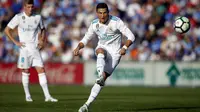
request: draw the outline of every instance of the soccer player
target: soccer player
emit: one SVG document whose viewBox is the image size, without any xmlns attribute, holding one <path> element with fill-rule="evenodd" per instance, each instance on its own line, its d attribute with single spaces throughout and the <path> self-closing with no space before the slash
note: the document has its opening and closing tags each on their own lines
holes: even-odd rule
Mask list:
<svg viewBox="0 0 200 112">
<path fill-rule="evenodd" d="M 84 105 L 80 107 L 79 112 L 87 112 L 90 105 L 95 99 L 100 92 L 106 80 L 112 73 L 120 61 L 121 56 L 126 54 L 126 51 L 131 44 L 132 44 L 135 39 L 135 37 L 131 31 L 127 27 L 121 19 L 115 16 L 109 15 L 109 12 L 107 4 L 103 3 L 99 3 L 96 7 L 96 11 L 98 18 L 98 19 L 93 20 L 90 26 L 89 27 L 87 32 L 76 48 L 75 47 L 74 54 L 75 56 L 79 55 L 79 50 L 82 49 L 95 34 L 98 36 L 99 41 L 95 51 L 97 56 L 97 61 L 96 66 L 98 74 L 98 79 L 97 77 L 96 82 L 92 88 L 91 91 L 90 95 L 88 99 Z M 124 46 L 122 47 L 121 48 L 122 40 L 122 34 L 126 36 L 128 38 L 127 39 Z"/>
<path fill-rule="evenodd" d="M 43 61 L 40 54 L 39 50 L 43 47 L 45 39 L 45 29 L 44 24 L 43 24 L 41 15 L 35 14 L 33 13 L 34 5 L 34 0 L 25 0 L 23 8 L 24 8 L 24 11 L 18 14 L 16 14 L 8 24 L 4 31 L 7 36 L 14 44 L 18 46 L 20 50 L 18 62 L 18 66 L 22 71 L 22 82 L 25 93 L 25 99 L 28 103 L 33 101 L 30 94 L 29 89 L 29 77 L 30 73 L 29 68 L 31 67 L 35 67 L 35 68 L 38 73 L 39 78 L 39 82 L 41 86 L 44 93 L 45 98 L 45 102 L 57 102 L 58 100 L 52 97 L 49 92 L 47 82 L 47 80 L 44 68 Z M 17 28 L 19 39 L 19 41 L 15 40 L 12 35 L 13 29 L 14 29 Z"/>
</svg>

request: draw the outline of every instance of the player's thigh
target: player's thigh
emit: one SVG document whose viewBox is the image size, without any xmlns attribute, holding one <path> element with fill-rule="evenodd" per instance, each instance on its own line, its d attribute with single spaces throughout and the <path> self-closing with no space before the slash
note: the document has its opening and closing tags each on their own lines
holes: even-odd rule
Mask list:
<svg viewBox="0 0 200 112">
<path fill-rule="evenodd" d="M 106 51 L 102 48 L 98 48 L 97 50 L 96 48 L 96 52 L 95 50 L 96 54 L 102 53 L 100 54 L 105 54 Z"/>
<path fill-rule="evenodd" d="M 108 53 L 106 60 L 106 64 L 104 70 L 106 72 L 111 75 L 112 73 L 115 69 L 119 63 L 121 58 L 121 56 L 112 56 L 109 54 Z"/>
<path fill-rule="evenodd" d="M 31 65 L 31 61 L 29 57 L 28 51 L 26 49 L 20 48 L 20 51 L 18 61 L 18 68 L 23 69 L 29 69 Z"/>
<path fill-rule="evenodd" d="M 35 67 L 39 67 L 43 68 L 44 66 L 42 58 L 39 52 L 40 51 L 36 51 L 32 54 L 31 58 L 32 56 L 32 66 Z"/>
</svg>

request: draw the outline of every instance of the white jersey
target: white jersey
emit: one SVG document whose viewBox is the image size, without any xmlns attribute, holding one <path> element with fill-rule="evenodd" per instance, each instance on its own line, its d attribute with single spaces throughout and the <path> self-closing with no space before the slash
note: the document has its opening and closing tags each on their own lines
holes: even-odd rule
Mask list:
<svg viewBox="0 0 200 112">
<path fill-rule="evenodd" d="M 16 28 L 17 26 L 19 38 L 20 42 L 21 42 L 25 43 L 25 47 L 20 47 L 20 52 L 18 62 L 18 68 L 25 69 L 27 69 L 31 67 L 32 66 L 43 67 L 43 61 L 40 54 L 38 49 L 37 47 L 38 39 L 38 35 L 41 29 L 45 28 L 44 27 L 41 16 L 39 15 L 34 15 L 28 16 L 23 12 L 14 16 L 10 22 L 9 22 L 7 26 L 12 29 Z"/>
<path fill-rule="evenodd" d="M 122 38 L 122 34 L 126 36 L 128 39 L 129 40 L 134 41 L 135 39 L 135 37 L 131 31 L 127 27 L 121 19 L 115 16 L 111 16 L 110 14 L 108 22 L 105 24 L 100 23 L 98 19 L 93 20 L 93 21 L 89 27 L 87 32 L 81 41 L 85 46 L 89 40 L 93 37 L 95 33 L 98 37 L 99 41 L 98 42 L 98 46 L 96 47 L 102 47 L 109 51 L 113 53 L 119 53 L 120 48 L 121 50 Z"/>
<path fill-rule="evenodd" d="M 8 24 L 7 26 L 12 29 L 16 28 L 17 26 L 18 28 L 18 33 L 20 42 L 25 42 L 23 43 L 27 44 L 25 43 L 30 44 L 32 43 L 37 44 L 38 40 L 38 34 L 40 30 L 44 28 L 44 24 L 43 24 L 41 16 L 36 14 L 34 16 L 34 14 L 30 16 L 27 16 L 23 11 L 22 13 L 16 14 Z"/>
</svg>

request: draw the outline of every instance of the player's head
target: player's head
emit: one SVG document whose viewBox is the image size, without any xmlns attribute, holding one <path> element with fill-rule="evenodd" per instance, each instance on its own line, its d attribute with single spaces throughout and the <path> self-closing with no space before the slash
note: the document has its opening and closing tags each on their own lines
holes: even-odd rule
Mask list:
<svg viewBox="0 0 200 112">
<path fill-rule="evenodd" d="M 108 20 L 109 16 L 109 12 L 107 4 L 103 3 L 98 3 L 100 4 L 97 4 L 96 8 L 96 12 L 99 19 L 100 23 L 106 23 Z"/>
<path fill-rule="evenodd" d="M 25 13 L 29 16 L 32 14 L 34 7 L 34 0 L 24 0 L 24 9 Z"/>
</svg>

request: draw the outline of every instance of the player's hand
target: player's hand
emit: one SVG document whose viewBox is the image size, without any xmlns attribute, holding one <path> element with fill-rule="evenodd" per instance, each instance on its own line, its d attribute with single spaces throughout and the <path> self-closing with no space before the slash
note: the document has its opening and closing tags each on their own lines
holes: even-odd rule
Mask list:
<svg viewBox="0 0 200 112">
<path fill-rule="evenodd" d="M 15 44 L 19 47 L 25 47 L 25 43 L 21 42 L 15 42 Z"/>
<path fill-rule="evenodd" d="M 76 48 L 73 52 L 74 56 L 78 56 L 79 54 L 79 48 Z"/>
<path fill-rule="evenodd" d="M 126 49 L 122 47 L 120 51 L 120 55 L 125 55 L 126 53 Z"/>
<path fill-rule="evenodd" d="M 38 44 L 37 48 L 40 50 L 44 47 L 44 42 L 43 41 L 39 41 Z"/>
</svg>

